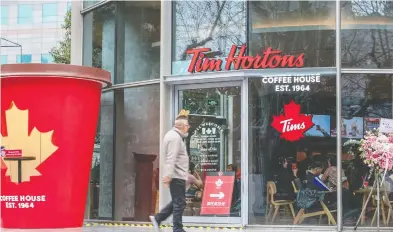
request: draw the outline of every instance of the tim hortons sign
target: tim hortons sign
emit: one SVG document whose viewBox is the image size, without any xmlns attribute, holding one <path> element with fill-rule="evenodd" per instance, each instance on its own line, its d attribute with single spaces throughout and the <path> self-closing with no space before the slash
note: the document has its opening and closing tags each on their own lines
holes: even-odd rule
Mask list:
<svg viewBox="0 0 393 232">
<path fill-rule="evenodd" d="M 248 48 L 244 45 L 241 46 L 233 45 L 227 58 L 225 58 L 226 62 L 224 69 L 229 71 L 232 65 L 235 70 L 244 69 L 256 69 L 279 68 L 299 68 L 304 66 L 304 52 L 296 56 L 294 55 L 283 55 L 280 50 L 275 50 L 268 46 L 262 53 L 262 55 L 249 56 L 245 55 Z M 205 53 L 212 51 L 210 48 L 196 48 L 187 51 L 187 54 L 191 54 L 192 56 L 191 62 L 188 69 L 188 72 L 193 73 L 197 72 L 218 71 L 222 71 L 223 60 L 218 58 L 208 58 Z"/>
</svg>

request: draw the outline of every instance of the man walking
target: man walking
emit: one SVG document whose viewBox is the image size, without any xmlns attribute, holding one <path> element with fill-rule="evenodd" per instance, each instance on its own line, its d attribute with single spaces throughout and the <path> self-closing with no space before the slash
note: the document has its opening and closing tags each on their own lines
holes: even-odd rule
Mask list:
<svg viewBox="0 0 393 232">
<path fill-rule="evenodd" d="M 185 196 L 186 182 L 189 172 L 189 158 L 184 140 L 188 135 L 189 125 L 187 116 L 181 115 L 176 118 L 174 128 L 167 132 L 163 140 L 165 159 L 164 174 L 163 181 L 165 185 L 169 187 L 172 200 L 162 211 L 155 216 L 149 216 L 156 231 L 159 231 L 159 227 L 162 221 L 166 220 L 173 213 L 173 232 L 184 232 L 182 221 L 182 216 L 186 205 Z"/>
</svg>

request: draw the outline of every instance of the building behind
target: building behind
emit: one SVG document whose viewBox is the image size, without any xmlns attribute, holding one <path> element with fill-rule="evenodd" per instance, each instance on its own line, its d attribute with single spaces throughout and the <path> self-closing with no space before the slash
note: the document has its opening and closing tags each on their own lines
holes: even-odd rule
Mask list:
<svg viewBox="0 0 393 232">
<path fill-rule="evenodd" d="M 26 1 L 18 0 L 16 1 L 1 1 L 0 5 L 1 11 L 1 64 L 24 63 L 52 63 L 53 59 L 50 53 L 51 49 L 56 46 L 58 42 L 62 40 L 64 35 L 63 25 L 66 12 L 71 9 L 71 1 L 62 0 L 44 1 Z"/>
</svg>

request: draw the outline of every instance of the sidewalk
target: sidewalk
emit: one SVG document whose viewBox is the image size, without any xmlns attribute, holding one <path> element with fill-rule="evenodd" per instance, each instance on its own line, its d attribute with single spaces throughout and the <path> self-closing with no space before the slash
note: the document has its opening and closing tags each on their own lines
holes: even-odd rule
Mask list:
<svg viewBox="0 0 393 232">
<path fill-rule="evenodd" d="M 0 231 L 3 232 L 155 232 L 152 227 L 128 227 L 120 226 L 116 227 L 100 226 L 95 227 L 72 228 L 66 229 L 37 229 L 33 230 L 17 229 L 5 229 L 1 228 Z M 199 229 L 201 228 L 185 228 L 185 232 L 262 232 L 260 231 L 267 232 L 301 232 L 310 231 L 310 229 L 293 229 L 289 228 L 285 229 L 281 228 L 273 229 L 269 228 L 259 228 L 237 229 L 225 229 L 211 228 L 209 229 L 205 228 Z M 172 228 L 162 228 L 160 232 L 172 232 Z M 371 230 L 365 230 L 360 229 L 359 232 L 375 232 L 377 229 Z M 329 230 L 321 230 L 315 229 L 311 231 L 336 231 L 335 229 Z M 349 232 L 353 232 L 353 230 L 344 230 Z M 384 229 L 380 231 L 392 231 Z"/>
<path fill-rule="evenodd" d="M 109 227 L 100 226 L 96 227 L 85 227 L 81 228 L 59 229 L 48 229 L 44 230 L 42 229 L 32 230 L 10 229 L 1 229 L 1 232 L 155 232 L 153 228 L 151 227 L 140 227 L 142 228 L 134 227 Z M 230 229 L 225 230 L 207 229 L 186 229 L 187 232 L 208 232 L 212 231 L 217 232 L 240 232 L 252 231 L 250 230 L 246 230 L 242 229 L 238 230 Z M 160 230 L 162 231 L 160 232 L 172 232 L 172 228 L 164 228 Z M 281 232 L 276 230 L 275 230 L 275 232 Z M 255 231 L 257 230 L 252 230 Z"/>
</svg>

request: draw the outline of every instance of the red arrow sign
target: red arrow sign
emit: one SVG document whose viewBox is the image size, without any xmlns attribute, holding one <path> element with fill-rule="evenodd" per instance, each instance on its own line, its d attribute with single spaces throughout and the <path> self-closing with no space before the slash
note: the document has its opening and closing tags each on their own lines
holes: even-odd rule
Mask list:
<svg viewBox="0 0 393 232">
<path fill-rule="evenodd" d="M 200 215 L 229 215 L 230 213 L 231 204 L 233 191 L 235 177 L 235 173 L 233 172 L 217 173 L 219 172 L 209 172 L 206 176 L 203 196 L 201 210 Z"/>
</svg>

